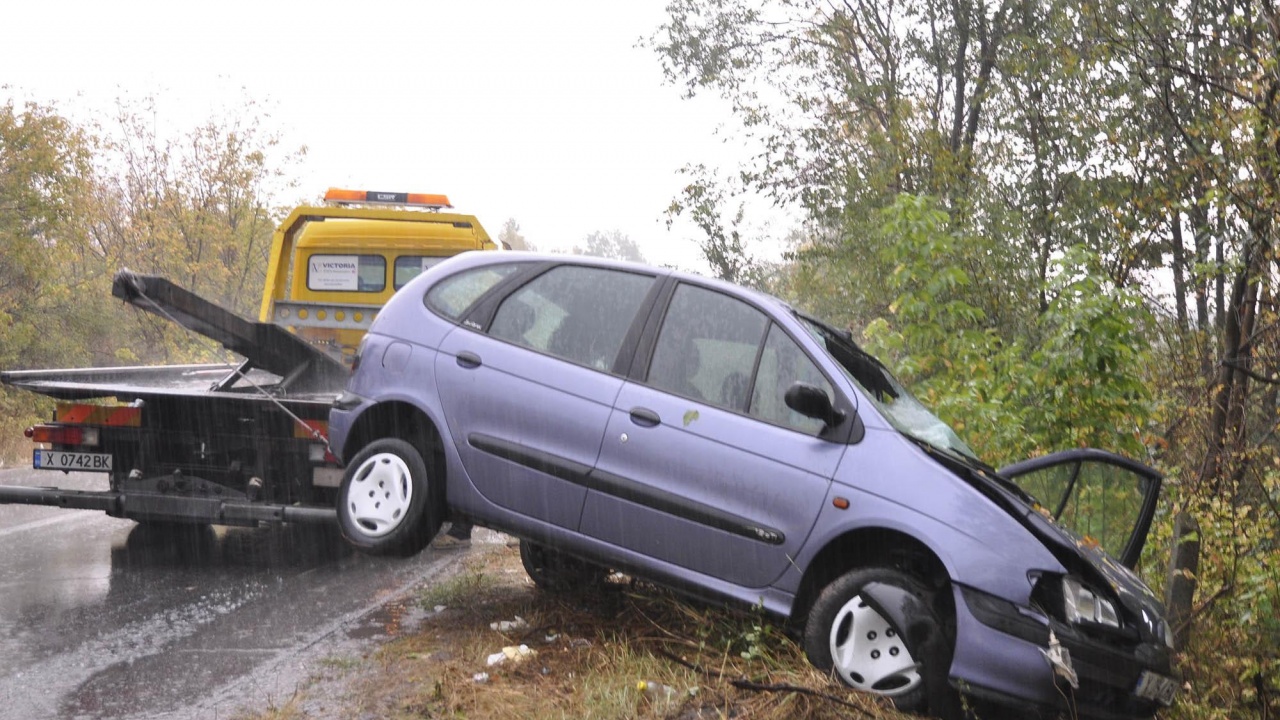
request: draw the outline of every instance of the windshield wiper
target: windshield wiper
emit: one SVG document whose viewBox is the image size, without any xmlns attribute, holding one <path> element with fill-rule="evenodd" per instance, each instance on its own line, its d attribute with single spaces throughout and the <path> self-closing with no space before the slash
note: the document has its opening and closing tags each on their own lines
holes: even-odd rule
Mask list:
<svg viewBox="0 0 1280 720">
<path fill-rule="evenodd" d="M 1029 505 L 1033 505 L 1038 501 L 1017 484 L 999 474 L 995 468 L 974 457 L 959 451 L 955 447 L 942 448 L 907 433 L 907 436 L 931 454 L 940 459 L 958 464 L 981 477 L 993 482 L 1002 488 L 1010 492 Z"/>
</svg>

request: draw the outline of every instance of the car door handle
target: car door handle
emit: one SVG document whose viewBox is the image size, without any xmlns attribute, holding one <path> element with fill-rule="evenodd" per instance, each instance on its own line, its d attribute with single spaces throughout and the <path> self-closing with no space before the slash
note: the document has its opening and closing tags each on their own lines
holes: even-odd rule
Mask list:
<svg viewBox="0 0 1280 720">
<path fill-rule="evenodd" d="M 480 357 L 474 353 L 467 351 L 462 351 L 456 357 L 456 361 L 459 366 L 468 369 L 473 369 L 481 366 L 482 362 Z"/>
<path fill-rule="evenodd" d="M 653 411 L 643 407 L 636 407 L 630 410 L 630 418 L 634 424 L 644 427 L 654 427 L 660 424 L 661 420 L 659 415 Z"/>
</svg>

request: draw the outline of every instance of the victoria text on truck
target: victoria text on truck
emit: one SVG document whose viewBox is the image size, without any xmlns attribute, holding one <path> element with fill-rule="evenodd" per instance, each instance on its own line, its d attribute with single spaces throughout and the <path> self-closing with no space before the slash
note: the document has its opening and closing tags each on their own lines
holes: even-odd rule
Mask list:
<svg viewBox="0 0 1280 720">
<path fill-rule="evenodd" d="M 333 522 L 336 491 L 343 475 L 326 448 L 327 419 L 332 399 L 344 386 L 356 348 L 375 315 L 398 289 L 429 266 L 464 251 L 497 249 L 475 217 L 446 211 L 452 207 L 445 196 L 329 189 L 323 205 L 303 205 L 293 210 L 274 233 L 259 317 L 255 323 L 207 301 L 165 279 L 121 270 L 114 279 L 111 294 L 141 310 L 172 320 L 241 356 L 239 363 L 8 371 L 0 373 L 2 383 L 57 399 L 53 420 L 29 428 L 35 469 L 101 473 L 103 489 L 89 491 L 50 487 L 0 486 L 0 502 L 96 510 L 139 521 L 253 526 L 263 522 Z"/>
</svg>

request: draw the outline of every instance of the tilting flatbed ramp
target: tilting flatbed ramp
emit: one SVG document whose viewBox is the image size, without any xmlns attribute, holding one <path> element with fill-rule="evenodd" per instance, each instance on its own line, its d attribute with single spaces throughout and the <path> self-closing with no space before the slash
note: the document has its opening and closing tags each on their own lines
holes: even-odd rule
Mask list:
<svg viewBox="0 0 1280 720">
<path fill-rule="evenodd" d="M 264 467 L 289 475 L 289 467 L 280 464 L 282 457 L 305 457 L 316 428 L 322 428 L 332 399 L 343 386 L 348 372 L 341 362 L 279 326 L 250 321 L 213 304 L 163 278 L 120 271 L 113 284 L 113 295 L 139 308 L 178 323 L 244 357 L 242 361 L 225 364 L 31 370 L 0 372 L 1 383 L 63 400 L 111 398 L 145 408 L 147 427 L 103 428 L 117 438 L 126 437 L 133 455 L 118 455 L 114 460 L 127 462 L 111 472 L 111 490 L 94 491 L 44 487 L 0 486 L 0 502 L 101 510 L 114 516 L 249 525 L 259 522 L 333 522 L 334 510 L 329 505 L 255 500 L 249 478 L 233 454 L 219 451 L 221 441 L 233 438 L 237 452 L 263 458 Z M 142 454 L 151 460 L 138 466 L 181 467 L 165 478 L 124 476 Z M 101 446 L 94 452 L 111 452 Z M 299 418 L 308 424 L 299 429 Z"/>
<path fill-rule="evenodd" d="M 260 368 L 283 378 L 282 382 L 295 390 L 319 389 L 332 390 L 341 389 L 348 373 L 342 363 L 286 329 L 274 324 L 250 321 L 200 297 L 162 277 L 136 274 L 122 269 L 115 277 L 112 288 L 113 295 L 143 310 L 171 319 L 244 357 L 252 367 Z"/>
</svg>

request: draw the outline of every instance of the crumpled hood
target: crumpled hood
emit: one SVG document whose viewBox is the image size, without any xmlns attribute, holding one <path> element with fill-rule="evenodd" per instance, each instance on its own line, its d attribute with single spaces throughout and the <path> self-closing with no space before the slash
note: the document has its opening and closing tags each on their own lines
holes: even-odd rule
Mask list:
<svg viewBox="0 0 1280 720">
<path fill-rule="evenodd" d="M 1126 608 L 1142 619 L 1156 638 L 1161 638 L 1160 625 L 1164 617 L 1163 603 L 1134 572 L 1121 564 L 1104 551 L 1097 543 L 1079 536 L 1075 532 L 1029 507 L 1015 496 L 1000 488 L 1013 502 L 1025 509 L 1024 522 L 1033 533 L 1060 556 L 1064 550 L 1078 558 L 1107 585 Z"/>
</svg>

